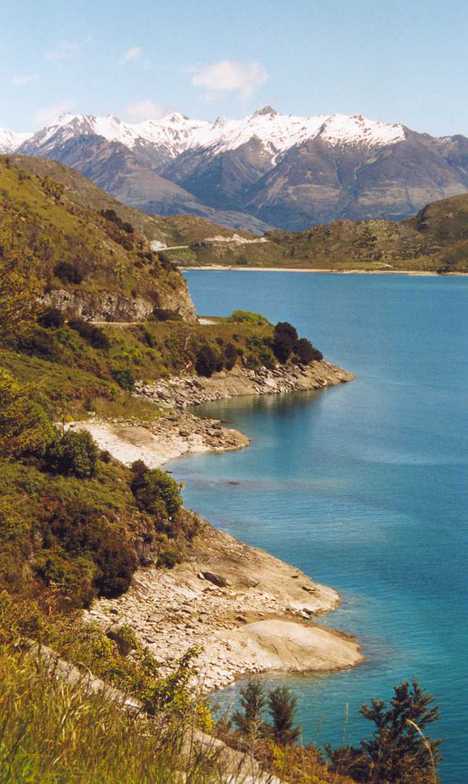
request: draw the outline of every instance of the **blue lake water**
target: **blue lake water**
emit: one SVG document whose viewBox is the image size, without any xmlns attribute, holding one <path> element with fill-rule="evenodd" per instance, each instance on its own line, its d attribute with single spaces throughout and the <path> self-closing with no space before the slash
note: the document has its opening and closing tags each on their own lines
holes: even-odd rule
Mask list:
<svg viewBox="0 0 468 784">
<path fill-rule="evenodd" d="M 297 694 L 305 739 L 323 744 L 357 740 L 372 727 L 358 716 L 358 706 L 376 696 L 389 698 L 393 685 L 415 677 L 434 695 L 443 715 L 433 732 L 444 739 L 443 784 L 468 783 L 467 721 L 468 651 L 468 405 L 468 278 L 344 275 L 226 271 L 188 271 L 186 276 L 199 313 L 224 316 L 237 307 L 262 312 L 273 321 L 290 320 L 332 360 L 356 373 L 355 382 L 315 394 L 239 400 L 209 406 L 209 412 L 227 420 L 253 438 L 252 448 L 236 453 L 196 456 L 175 461 L 170 468 L 185 485 L 185 501 L 221 528 L 298 566 L 313 578 L 336 588 L 343 596 L 343 606 L 323 622 L 358 635 L 366 656 L 365 664 L 353 670 L 326 676 L 281 676 Z M 235 687 L 224 692 L 223 700 L 235 699 Z"/>
</svg>

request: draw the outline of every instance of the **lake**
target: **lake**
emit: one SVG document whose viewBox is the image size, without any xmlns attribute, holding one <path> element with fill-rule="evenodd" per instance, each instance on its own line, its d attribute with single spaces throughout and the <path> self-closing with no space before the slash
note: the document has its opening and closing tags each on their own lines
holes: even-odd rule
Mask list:
<svg viewBox="0 0 468 784">
<path fill-rule="evenodd" d="M 236 453 L 201 455 L 175 461 L 170 467 L 185 484 L 185 502 L 226 531 L 295 565 L 316 580 L 337 588 L 344 603 L 323 622 L 359 636 L 367 662 L 354 670 L 326 676 L 268 676 L 267 681 L 285 681 L 297 693 L 305 741 L 339 744 L 361 738 L 372 726 L 358 716 L 359 706 L 374 697 L 389 698 L 394 684 L 414 677 L 434 696 L 443 716 L 432 733 L 444 739 L 443 784 L 466 784 L 468 777 L 467 733 L 468 633 L 467 615 L 468 493 L 468 278 L 353 275 L 198 270 L 185 272 L 198 311 L 205 315 L 225 315 L 238 308 L 261 312 L 273 322 L 289 320 L 331 360 L 357 374 L 355 382 L 318 393 L 256 399 L 249 398 L 209 405 L 205 412 L 224 419 L 253 438 L 252 448 Z M 220 694 L 224 705 L 235 699 L 236 686 Z"/>
</svg>

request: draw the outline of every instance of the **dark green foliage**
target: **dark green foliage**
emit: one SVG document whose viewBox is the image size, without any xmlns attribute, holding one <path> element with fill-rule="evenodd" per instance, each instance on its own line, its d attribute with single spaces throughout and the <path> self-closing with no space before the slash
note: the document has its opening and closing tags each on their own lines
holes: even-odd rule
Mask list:
<svg viewBox="0 0 468 784">
<path fill-rule="evenodd" d="M 69 321 L 69 326 L 73 329 L 94 348 L 101 349 L 105 349 L 109 348 L 109 339 L 102 329 L 88 322 L 81 319 L 74 319 Z"/>
<path fill-rule="evenodd" d="M 62 327 L 64 324 L 65 319 L 61 311 L 56 308 L 50 307 L 45 310 L 39 315 L 37 320 L 39 324 L 45 328 L 52 328 L 56 329 Z"/>
<path fill-rule="evenodd" d="M 394 688 L 394 695 L 387 707 L 383 701 L 375 700 L 361 708 L 361 714 L 376 725 L 376 729 L 371 739 L 361 741 L 358 747 L 349 746 L 335 750 L 327 749 L 335 771 L 344 771 L 357 781 L 382 784 L 412 784 L 416 781 L 421 782 L 436 782 L 435 768 L 440 758 L 439 749 L 440 741 L 435 741 L 425 737 L 424 732 L 427 726 L 438 719 L 439 711 L 433 704 L 433 697 L 421 689 L 416 681 L 410 685 L 406 682 Z"/>
<path fill-rule="evenodd" d="M 131 488 L 139 508 L 159 519 L 173 519 L 182 507 L 182 500 L 178 483 L 167 473 L 159 469 L 148 469 L 142 461 L 138 461 L 132 465 L 133 479 L 131 483 Z"/>
<path fill-rule="evenodd" d="M 294 353 L 298 359 L 303 364 L 309 364 L 314 361 L 319 361 L 323 358 L 323 354 L 319 350 L 315 348 L 309 340 L 305 338 L 298 339 L 294 346 Z"/>
<path fill-rule="evenodd" d="M 85 479 L 95 476 L 98 454 L 98 449 L 91 435 L 85 431 L 78 431 L 68 430 L 62 434 L 57 433 L 56 437 L 46 449 L 44 460 L 48 472 Z"/>
<path fill-rule="evenodd" d="M 134 231 L 133 225 L 128 222 L 123 221 L 117 214 L 114 209 L 105 209 L 101 211 L 101 215 L 107 220 L 113 223 L 120 229 L 128 234 L 132 234 Z"/>
<path fill-rule="evenodd" d="M 258 681 L 249 681 L 240 691 L 240 701 L 241 709 L 235 712 L 233 716 L 233 721 L 238 731 L 243 735 L 256 737 L 265 734 L 265 725 L 263 719 L 263 713 L 267 703 L 267 699 L 264 687 L 262 683 Z"/>
<path fill-rule="evenodd" d="M 80 284 L 83 280 L 83 274 L 77 265 L 71 262 L 65 261 L 59 261 L 54 268 L 54 274 L 65 283 Z"/>
<path fill-rule="evenodd" d="M 254 312 L 242 310 L 238 309 L 238 310 L 233 311 L 231 315 L 228 320 L 235 323 L 241 323 L 248 324 L 254 326 L 269 326 L 269 321 L 265 317 L 260 314 Z"/>
<path fill-rule="evenodd" d="M 233 343 L 227 343 L 224 349 L 224 366 L 227 370 L 231 370 L 235 365 L 237 360 L 238 352 L 236 348 Z"/>
<path fill-rule="evenodd" d="M 287 322 L 280 322 L 275 325 L 274 331 L 272 348 L 277 359 L 282 363 L 287 362 L 298 340 L 298 335 L 296 330 L 292 325 Z"/>
<path fill-rule="evenodd" d="M 115 368 L 111 370 L 111 374 L 114 379 L 119 385 L 123 389 L 130 392 L 134 389 L 135 383 L 135 379 L 131 369 L 129 368 Z"/>
<path fill-rule="evenodd" d="M 216 371 L 222 369 L 222 363 L 219 357 L 210 345 L 204 345 L 198 352 L 195 363 L 195 367 L 197 374 L 205 377 L 209 377 Z"/>
<path fill-rule="evenodd" d="M 287 687 L 278 687 L 270 692 L 268 699 L 268 708 L 272 721 L 272 734 L 276 742 L 280 745 L 287 745 L 296 743 L 301 733 L 301 728 L 298 726 L 294 726 L 294 719 L 297 701 L 295 697 Z"/>
</svg>

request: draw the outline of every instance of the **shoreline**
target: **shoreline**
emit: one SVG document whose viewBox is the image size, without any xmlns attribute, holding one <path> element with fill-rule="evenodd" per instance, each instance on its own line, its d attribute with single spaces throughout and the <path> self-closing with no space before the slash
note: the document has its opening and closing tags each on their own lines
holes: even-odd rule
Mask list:
<svg viewBox="0 0 468 784">
<path fill-rule="evenodd" d="M 263 672 L 330 672 L 355 666 L 364 660 L 358 641 L 342 632 L 317 624 L 318 617 L 335 609 L 340 603 L 340 597 L 334 589 L 316 583 L 301 571 L 264 551 L 243 543 L 201 519 L 201 530 L 191 546 L 187 559 L 172 569 L 160 569 L 154 564 L 137 570 L 129 590 L 117 599 L 98 599 L 85 616 L 105 627 L 128 624 L 156 656 L 164 673 L 170 672 L 179 658 L 192 647 L 203 649 L 195 662 L 198 672 L 197 686 L 207 693 L 222 688 L 239 678 Z M 306 368 L 289 367 L 278 369 L 216 374 L 216 378 L 177 377 L 154 383 L 139 392 L 169 409 L 149 427 L 128 423 L 93 421 L 74 423 L 73 427 L 90 431 L 100 447 L 127 464 L 141 458 L 151 467 L 158 467 L 182 454 L 243 448 L 251 441 L 239 431 L 226 428 L 217 420 L 201 418 L 185 410 L 187 406 L 245 394 L 262 394 L 322 388 L 351 380 L 353 375 L 323 360 Z"/>
<path fill-rule="evenodd" d="M 438 277 L 442 278 L 451 277 L 461 277 L 468 276 L 468 272 L 451 272 L 442 274 L 434 271 L 418 270 L 376 270 L 350 269 L 341 270 L 334 268 L 303 268 L 299 267 L 295 268 L 285 267 L 251 267 L 231 265 L 198 265 L 194 266 L 186 265 L 176 265 L 180 271 L 189 270 L 233 271 L 252 272 L 280 272 L 325 274 L 348 275 L 354 274 L 361 275 L 400 275 L 420 277 Z"/>
</svg>

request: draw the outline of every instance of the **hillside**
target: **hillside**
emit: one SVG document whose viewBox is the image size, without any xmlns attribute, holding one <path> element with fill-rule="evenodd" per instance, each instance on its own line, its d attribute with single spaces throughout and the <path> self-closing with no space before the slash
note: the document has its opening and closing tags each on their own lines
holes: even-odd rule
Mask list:
<svg viewBox="0 0 468 784">
<path fill-rule="evenodd" d="M 214 122 L 190 119 L 176 112 L 155 121 L 125 123 L 111 115 L 103 117 L 81 114 L 61 116 L 53 123 L 30 135 L 0 132 L 0 150 L 53 159 L 75 168 L 122 201 L 149 214 L 192 214 L 234 229 L 242 228 L 259 235 L 274 226 L 291 231 L 302 231 L 311 226 L 341 219 L 364 220 L 401 220 L 412 216 L 427 203 L 468 191 L 468 139 L 461 135 L 440 138 L 414 131 L 400 122 L 386 123 L 355 115 L 333 114 L 301 117 L 281 114 L 267 106 L 242 119 L 217 118 Z"/>
<path fill-rule="evenodd" d="M 468 272 L 468 195 L 461 195 L 428 204 L 413 218 L 398 222 L 378 220 L 360 221 L 341 220 L 315 226 L 304 232 L 287 232 L 278 230 L 266 233 L 260 242 L 250 235 L 250 242 L 201 240 L 192 244 L 178 262 L 199 265 L 211 264 L 272 267 L 374 271 L 427 271 L 445 273 Z M 169 251 L 167 255 L 177 261 L 179 251 Z"/>
<path fill-rule="evenodd" d="M 177 311 L 183 319 L 194 320 L 195 314 L 183 277 L 168 263 L 161 263 L 157 255 L 152 252 L 143 231 L 151 236 L 153 225 L 137 213 L 127 210 L 72 171 L 48 162 L 44 168 L 35 162 L 4 157 L 0 159 L 0 239 L 3 259 L 13 262 L 17 260 L 39 280 L 40 293 L 47 302 L 65 307 L 68 314 L 113 321 L 130 321 L 152 313 L 155 308 Z"/>
</svg>

